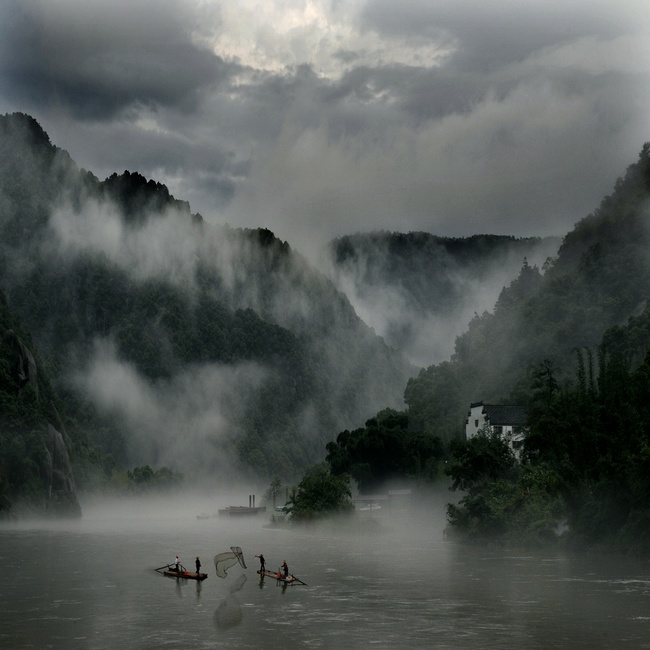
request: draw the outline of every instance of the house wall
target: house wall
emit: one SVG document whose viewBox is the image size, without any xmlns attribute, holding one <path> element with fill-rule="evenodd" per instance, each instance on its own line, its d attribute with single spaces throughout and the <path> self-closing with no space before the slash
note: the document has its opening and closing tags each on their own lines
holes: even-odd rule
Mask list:
<svg viewBox="0 0 650 650">
<path fill-rule="evenodd" d="M 494 433 L 495 429 L 501 429 L 500 437 L 505 440 L 517 459 L 517 460 L 521 460 L 521 454 L 524 437 L 523 430 L 519 427 L 514 427 L 507 425 L 509 426 L 495 427 L 491 428 Z"/>
<path fill-rule="evenodd" d="M 518 460 L 520 460 L 523 441 L 524 441 L 524 433 L 521 427 L 515 427 L 511 425 L 504 425 L 502 426 L 490 426 L 490 433 L 498 433 L 506 441 Z M 465 426 L 466 439 L 468 440 L 477 435 L 479 431 L 489 424 L 483 411 L 483 404 L 471 407 Z"/>
<path fill-rule="evenodd" d="M 466 438 L 468 440 L 478 434 L 479 431 L 485 426 L 486 422 L 485 414 L 483 412 L 483 406 L 481 403 L 480 405 L 474 406 L 470 408 L 470 412 L 467 419 L 465 428 Z"/>
</svg>

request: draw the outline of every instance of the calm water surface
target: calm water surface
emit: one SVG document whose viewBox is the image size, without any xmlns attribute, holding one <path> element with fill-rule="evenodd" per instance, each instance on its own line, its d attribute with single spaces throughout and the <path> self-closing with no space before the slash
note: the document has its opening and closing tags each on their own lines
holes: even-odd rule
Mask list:
<svg viewBox="0 0 650 650">
<path fill-rule="evenodd" d="M 152 508 L 132 505 L 127 510 L 113 506 L 87 509 L 80 522 L 34 522 L 0 526 L 0 558 L 5 572 L 0 588 L 0 648 L 284 648 L 464 648 L 650 648 L 650 563 L 618 558 L 521 553 L 461 547 L 444 541 L 440 533 L 443 515 L 423 514 L 413 519 L 376 513 L 378 528 L 369 535 L 329 530 L 305 532 L 265 528 L 266 517 L 236 520 L 220 518 L 196 519 L 202 508 Z M 171 561 L 177 552 L 190 568 L 197 553 L 210 577 L 203 583 L 166 578 L 153 570 Z M 308 586 L 280 587 L 271 579 L 259 580 L 257 553 L 264 552 L 269 568 L 275 569 L 283 559 Z M 233 566 L 224 580 L 215 575 L 212 557 L 234 545 L 242 546 L 248 569 Z"/>
</svg>

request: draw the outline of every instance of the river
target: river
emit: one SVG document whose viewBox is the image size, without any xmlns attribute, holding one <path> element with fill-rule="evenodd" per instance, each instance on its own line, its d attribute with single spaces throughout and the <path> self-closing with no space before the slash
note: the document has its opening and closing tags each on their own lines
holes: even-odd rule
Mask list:
<svg viewBox="0 0 650 650">
<path fill-rule="evenodd" d="M 197 519 L 205 505 L 129 503 L 85 505 L 83 519 L 68 522 L 30 521 L 0 525 L 0 560 L 5 571 L 0 587 L 0 648 L 126 649 L 197 648 L 257 649 L 328 648 L 335 649 L 488 648 L 492 649 L 581 648 L 650 648 L 650 562 L 626 558 L 466 547 L 442 540 L 444 513 L 422 511 L 415 516 L 373 512 L 356 531 L 332 527 L 306 531 L 266 526 L 269 517 Z M 210 577 L 202 583 L 166 578 L 153 569 L 172 561 L 176 553 L 191 568 L 197 553 Z M 266 556 L 268 568 L 274 569 L 286 558 L 291 571 L 308 585 L 281 587 L 272 578 L 261 581 L 256 572 L 260 551 Z M 233 566 L 224 580 L 216 576 L 211 558 L 235 544 L 242 547 L 247 567 Z"/>
</svg>

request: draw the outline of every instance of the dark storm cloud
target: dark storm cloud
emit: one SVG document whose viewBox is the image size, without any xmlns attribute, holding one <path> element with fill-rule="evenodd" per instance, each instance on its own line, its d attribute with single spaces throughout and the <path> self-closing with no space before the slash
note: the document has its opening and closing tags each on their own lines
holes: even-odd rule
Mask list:
<svg viewBox="0 0 650 650">
<path fill-rule="evenodd" d="M 391 93 L 396 99 L 396 106 L 404 112 L 403 117 L 418 122 L 423 119 L 431 119 L 452 113 L 465 112 L 471 109 L 472 105 L 481 98 L 485 91 L 485 84 L 476 82 L 472 75 L 453 75 L 444 70 L 415 67 L 409 69 L 404 66 L 385 66 L 380 68 L 360 67 L 350 71 L 324 95 L 328 98 L 340 100 L 354 98 L 361 102 L 371 101 L 373 97 L 382 93 Z"/>
<path fill-rule="evenodd" d="M 208 218 L 248 227 L 264 226 L 300 250 L 337 235 L 379 228 L 460 236 L 483 232 L 519 235 L 563 234 L 598 205 L 649 137 L 650 65 L 647 4 L 638 0 L 611 2 L 536 0 L 404 0 L 240 0 L 236 3 L 216 0 L 101 2 L 94 0 L 0 0 L 0 110 L 34 114 L 56 144 L 101 178 L 128 169 L 167 184 L 171 192 Z"/>
<path fill-rule="evenodd" d="M 453 51 L 441 66 L 431 66 L 429 62 L 414 63 L 411 67 L 385 65 L 374 68 L 357 68 L 344 78 L 342 88 L 346 86 L 352 91 L 366 87 L 394 92 L 402 109 L 415 118 L 435 118 L 448 114 L 468 112 L 489 90 L 502 97 L 526 79 L 539 72 L 530 60 L 535 54 L 591 37 L 610 39 L 626 34 L 634 23 L 634 12 L 626 11 L 613 3 L 595 10 L 592 3 L 582 2 L 565 3 L 487 2 L 481 0 L 468 2 L 416 0 L 405 3 L 381 0 L 367 3 L 359 18 L 361 30 L 375 30 L 382 36 L 395 38 L 433 40 L 450 47 Z M 572 80 L 567 71 L 546 69 L 543 74 L 546 78 L 555 76 L 571 93 L 570 83 L 576 83 L 575 90 L 588 91 L 576 85 L 588 81 L 584 72 Z"/>
<path fill-rule="evenodd" d="M 0 60 L 2 64 L 2 92 L 25 104 L 25 110 L 45 104 L 61 106 L 79 118 L 110 119 L 123 111 L 138 105 L 173 107 L 182 112 L 188 112 L 204 88 L 214 85 L 227 76 L 227 67 L 219 57 L 192 42 L 186 16 L 180 4 L 148 1 L 135 3 L 103 3 L 35 2 L 27 0 L 23 2 L 9 1 L 2 4 L 2 29 L 0 43 Z"/>
<path fill-rule="evenodd" d="M 596 4 L 588 0 L 532 2 L 513 0 L 496 1 L 472 0 L 461 2 L 450 0 L 416 0 L 405 3 L 396 3 L 389 0 L 376 0 L 366 5 L 360 16 L 360 22 L 364 29 L 374 29 L 384 35 L 441 39 L 456 46 L 454 55 L 450 58 L 449 67 L 458 72 L 467 71 L 474 75 L 489 72 L 524 60 L 538 50 L 571 42 L 583 37 L 597 35 L 603 38 L 613 38 L 626 32 L 634 18 L 624 6 L 613 2 Z"/>
<path fill-rule="evenodd" d="M 423 231 L 442 236 L 467 236 L 483 232 L 519 236 L 563 235 L 595 208 L 650 138 L 650 5 L 644 0 L 236 0 L 0 0 L 0 112 L 20 111 L 33 115 L 55 143 L 99 178 L 129 170 L 166 184 L 172 194 L 211 221 L 269 229 L 312 260 L 330 238 L 362 230 Z M 122 366 L 109 346 L 98 352 L 94 383 L 98 404 L 122 403 L 130 425 L 144 432 L 178 416 L 208 442 L 214 420 L 227 431 L 216 403 L 191 413 L 169 395 L 204 396 L 200 388 L 214 384 L 228 402 L 231 390 L 257 381 L 258 369 L 248 368 L 237 378 L 219 368 L 209 368 L 195 386 L 192 376 L 178 378 L 169 394 L 150 392 L 135 372 Z M 54 221 L 74 249 L 106 251 L 136 274 L 192 276 L 193 251 L 180 241 L 174 219 L 161 220 L 139 240 L 125 241 L 116 216 L 102 204 L 93 215 L 56 214 Z M 458 329 L 411 315 L 398 292 L 363 301 L 350 294 L 356 310 L 378 331 L 405 322 L 413 331 L 412 349 L 419 359 L 432 359 L 450 351 Z M 236 273 L 240 251 L 220 250 L 203 258 L 216 260 L 224 277 Z M 439 329 L 450 332 L 449 340 L 434 340 Z M 486 300 L 484 285 L 476 293 Z"/>
</svg>

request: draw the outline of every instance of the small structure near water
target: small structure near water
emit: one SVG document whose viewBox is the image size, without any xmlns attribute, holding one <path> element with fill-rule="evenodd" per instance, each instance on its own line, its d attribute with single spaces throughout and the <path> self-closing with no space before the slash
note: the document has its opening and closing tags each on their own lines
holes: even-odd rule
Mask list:
<svg viewBox="0 0 650 650">
<path fill-rule="evenodd" d="M 249 506 L 229 506 L 224 509 L 218 510 L 219 516 L 243 516 L 256 515 L 262 512 L 266 512 L 266 506 L 255 507 L 255 495 L 249 495 Z"/>
<path fill-rule="evenodd" d="M 528 428 L 527 412 L 525 406 L 511 405 L 497 405 L 485 404 L 481 401 L 471 404 L 466 420 L 465 426 L 466 440 L 470 439 L 483 431 L 499 435 L 508 445 L 516 456 L 519 460 Z"/>
</svg>

